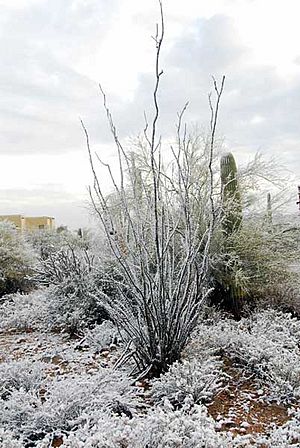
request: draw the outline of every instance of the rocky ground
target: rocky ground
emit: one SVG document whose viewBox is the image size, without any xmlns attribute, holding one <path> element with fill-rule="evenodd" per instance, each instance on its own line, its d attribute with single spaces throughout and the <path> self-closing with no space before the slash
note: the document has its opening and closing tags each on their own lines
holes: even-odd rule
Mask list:
<svg viewBox="0 0 300 448">
<path fill-rule="evenodd" d="M 4 448 L 35 447 L 65 447 L 138 448 L 181 447 L 191 448 L 252 447 L 300 447 L 300 422 L 298 410 L 300 383 L 300 324 L 289 316 L 272 310 L 259 313 L 253 318 L 237 323 L 219 314 L 201 322 L 183 356 L 183 362 L 173 366 L 168 374 L 157 380 L 134 383 L 128 376 L 130 366 L 114 370 L 114 365 L 122 352 L 122 345 L 112 324 L 108 322 L 76 338 L 64 333 L 56 333 L 36 328 L 2 328 L 0 335 L 0 432 L 0 446 Z"/>
</svg>

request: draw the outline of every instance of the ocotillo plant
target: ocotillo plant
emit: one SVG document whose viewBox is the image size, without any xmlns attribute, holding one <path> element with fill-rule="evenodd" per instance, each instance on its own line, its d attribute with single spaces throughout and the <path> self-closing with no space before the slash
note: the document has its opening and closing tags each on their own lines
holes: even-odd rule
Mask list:
<svg viewBox="0 0 300 448">
<path fill-rule="evenodd" d="M 100 179 L 97 175 L 88 133 L 82 121 L 94 183 L 89 192 L 94 210 L 106 238 L 107 245 L 103 254 L 103 260 L 114 266 L 114 274 L 119 280 L 112 283 L 117 292 L 112 297 L 99 289 L 99 296 L 122 333 L 125 350 L 115 367 L 131 359 L 136 363 L 132 375 L 138 374 L 138 378 L 157 376 L 166 371 L 171 364 L 180 359 L 181 353 L 197 324 L 201 307 L 212 290 L 209 286 L 209 265 L 211 248 L 216 226 L 215 221 L 213 170 L 214 150 L 219 108 L 225 77 L 219 87 L 214 79 L 214 97 L 209 97 L 211 109 L 211 126 L 209 138 L 208 167 L 208 185 L 206 181 L 207 167 L 203 164 L 204 182 L 195 182 L 194 164 L 199 160 L 192 153 L 193 149 L 182 125 L 182 112 L 179 116 L 176 147 L 171 147 L 172 157 L 172 168 L 164 173 L 163 140 L 158 134 L 158 121 L 160 117 L 159 94 L 160 78 L 163 72 L 160 68 L 160 52 L 164 34 L 164 24 L 161 0 L 159 0 L 161 19 L 156 35 L 155 85 L 153 92 L 154 112 L 152 120 L 145 124 L 143 150 L 146 156 L 146 172 L 133 175 L 130 157 L 120 140 L 102 89 L 104 107 L 117 151 L 119 176 L 106 164 L 118 207 L 119 216 L 128 227 L 125 253 L 116 232 L 116 217 L 108 202 Z M 105 278 L 111 282 L 111 276 L 104 273 Z M 204 151 L 203 160 L 207 159 Z"/>
<path fill-rule="evenodd" d="M 240 227 L 242 219 L 242 210 L 240 193 L 238 185 L 237 176 L 237 166 L 233 155 L 230 152 L 225 154 L 221 157 L 220 166 L 221 179 L 222 191 L 222 198 L 224 218 L 224 230 L 227 235 L 229 235 Z"/>
</svg>

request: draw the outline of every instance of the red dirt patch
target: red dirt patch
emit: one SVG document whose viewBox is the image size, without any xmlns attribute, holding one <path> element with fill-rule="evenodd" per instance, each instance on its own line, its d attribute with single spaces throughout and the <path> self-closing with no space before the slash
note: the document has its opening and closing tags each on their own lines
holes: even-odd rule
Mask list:
<svg viewBox="0 0 300 448">
<path fill-rule="evenodd" d="M 53 447 L 57 448 L 61 446 L 62 444 L 63 446 L 63 437 L 61 436 L 54 436 L 53 440 L 51 444 L 51 447 Z"/>
<path fill-rule="evenodd" d="M 230 360 L 225 360 L 225 367 L 226 371 L 231 377 L 225 390 L 221 391 L 215 398 L 213 402 L 208 406 L 208 412 L 215 420 L 220 422 L 219 431 L 230 431 L 235 435 L 254 434 L 258 433 L 263 434 L 267 434 L 272 426 L 280 426 L 289 420 L 288 407 L 281 404 L 267 402 L 263 397 L 268 396 L 268 391 L 266 387 L 262 387 L 254 377 L 246 378 L 241 368 L 230 366 Z"/>
</svg>

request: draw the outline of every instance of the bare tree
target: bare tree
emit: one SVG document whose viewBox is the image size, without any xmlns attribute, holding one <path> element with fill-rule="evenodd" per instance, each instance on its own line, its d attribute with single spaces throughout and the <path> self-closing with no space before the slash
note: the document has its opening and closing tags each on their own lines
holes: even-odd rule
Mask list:
<svg viewBox="0 0 300 448">
<path fill-rule="evenodd" d="M 161 138 L 157 134 L 157 124 L 159 117 L 158 93 L 162 71 L 160 67 L 160 56 L 164 35 L 164 20 L 162 4 L 159 0 L 161 25 L 157 25 L 154 39 L 156 47 L 155 84 L 153 93 L 154 115 L 151 125 L 145 118 L 144 140 L 142 144 L 146 162 L 143 168 L 132 155 L 126 151 L 119 139 L 116 128 L 103 91 L 100 87 L 108 120 L 117 151 L 120 178 L 118 182 L 110 166 L 92 155 L 88 133 L 83 123 L 94 181 L 90 196 L 95 211 L 103 227 L 110 251 L 115 262 L 115 277 L 112 281 L 117 292 L 112 298 L 102 292 L 102 297 L 116 322 L 123 331 L 127 344 L 122 361 L 131 357 L 135 360 L 134 373 L 140 376 L 157 375 L 166 370 L 171 363 L 180 358 L 180 354 L 197 322 L 200 308 L 210 291 L 207 280 L 209 250 L 216 220 L 213 196 L 213 179 L 212 164 L 219 105 L 224 83 L 224 77 L 220 90 L 214 80 L 216 99 L 215 107 L 210 96 L 211 118 L 211 129 L 207 150 L 206 166 L 203 173 L 194 173 L 197 166 L 197 156 L 193 142 L 182 122 L 187 104 L 178 116 L 176 145 L 171 147 L 172 159 L 168 169 L 164 167 Z M 95 157 L 109 172 L 114 191 L 114 206 L 109 198 L 104 195 L 95 166 Z"/>
</svg>

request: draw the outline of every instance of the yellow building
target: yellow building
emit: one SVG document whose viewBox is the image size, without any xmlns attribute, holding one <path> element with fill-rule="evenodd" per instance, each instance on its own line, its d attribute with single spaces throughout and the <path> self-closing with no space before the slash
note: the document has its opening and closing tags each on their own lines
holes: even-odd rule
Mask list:
<svg viewBox="0 0 300 448">
<path fill-rule="evenodd" d="M 0 217 L 0 221 L 8 221 L 15 225 L 17 229 L 19 229 L 23 231 L 25 228 L 25 220 L 24 216 L 20 215 L 1 215 Z"/>
<path fill-rule="evenodd" d="M 26 230 L 40 229 L 53 230 L 55 227 L 55 219 L 52 217 L 44 216 L 40 216 L 42 217 L 25 217 L 25 226 Z"/>
<path fill-rule="evenodd" d="M 14 224 L 16 228 L 22 231 L 27 230 L 34 230 L 38 229 L 43 230 L 43 229 L 47 230 L 51 230 L 55 229 L 55 218 L 46 216 L 32 217 L 27 217 L 20 215 L 0 215 L 0 221 L 6 220 Z"/>
</svg>

